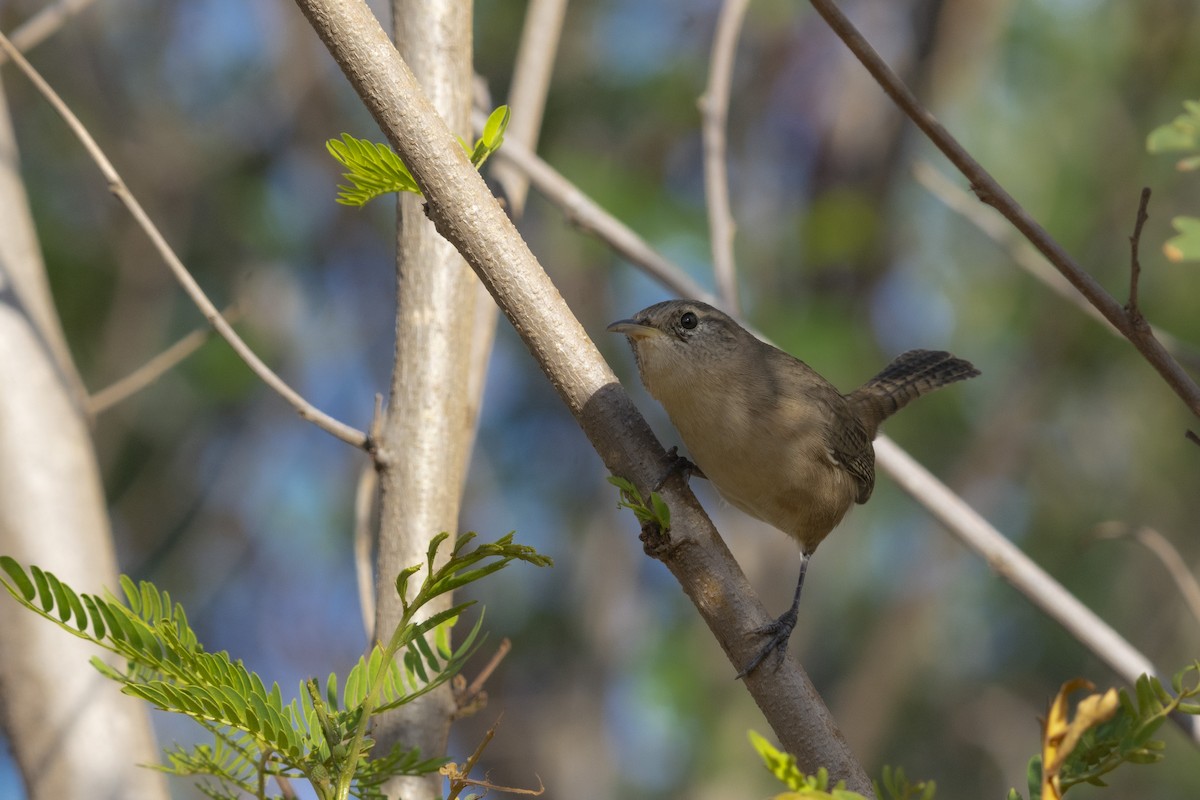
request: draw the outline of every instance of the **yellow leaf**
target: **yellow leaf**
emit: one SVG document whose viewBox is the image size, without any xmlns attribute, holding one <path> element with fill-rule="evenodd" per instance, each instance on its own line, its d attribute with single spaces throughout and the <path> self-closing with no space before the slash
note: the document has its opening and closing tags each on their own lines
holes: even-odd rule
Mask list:
<svg viewBox="0 0 1200 800">
<path fill-rule="evenodd" d="M 1111 688 L 1103 694 L 1091 694 L 1077 704 L 1074 720 L 1068 718 L 1068 696 L 1079 690 L 1095 688 L 1093 684 L 1085 679 L 1077 678 L 1063 684 L 1051 705 L 1048 716 L 1043 725 L 1042 780 L 1042 800 L 1061 800 L 1059 774 L 1065 761 L 1078 744 L 1081 737 L 1086 731 L 1111 719 L 1119 708 L 1118 692 Z"/>
</svg>

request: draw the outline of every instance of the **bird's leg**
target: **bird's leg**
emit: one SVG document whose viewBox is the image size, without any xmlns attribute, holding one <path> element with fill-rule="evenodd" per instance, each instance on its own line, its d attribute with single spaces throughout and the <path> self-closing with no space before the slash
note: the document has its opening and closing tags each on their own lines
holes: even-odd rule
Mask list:
<svg viewBox="0 0 1200 800">
<path fill-rule="evenodd" d="M 781 657 L 786 651 L 786 646 L 797 621 L 799 604 L 809 559 L 811 554 L 802 551 L 800 571 L 792 604 L 784 614 L 772 622 L 755 629 L 754 633 L 771 637 L 747 666 L 740 671 L 736 677 L 738 679 L 744 678 L 759 666 L 764 659 L 773 652 L 777 652 Z"/>
<path fill-rule="evenodd" d="M 678 446 L 673 446 L 667 452 L 667 457 L 670 461 L 670 465 L 653 487 L 651 491 L 659 491 L 671 477 L 677 474 L 683 474 L 685 481 L 693 475 L 707 479 L 698 466 L 685 457 L 678 454 Z"/>
</svg>

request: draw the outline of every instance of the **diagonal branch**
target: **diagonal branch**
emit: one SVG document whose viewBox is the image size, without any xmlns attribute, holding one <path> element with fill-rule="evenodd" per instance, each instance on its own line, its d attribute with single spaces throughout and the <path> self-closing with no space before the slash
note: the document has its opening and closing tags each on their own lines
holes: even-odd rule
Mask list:
<svg viewBox="0 0 1200 800">
<path fill-rule="evenodd" d="M 366 5 L 360 0 L 295 0 L 427 197 L 427 213 L 443 236 L 458 248 L 492 295 L 612 473 L 631 479 L 645 495 L 667 465 L 665 452 L 603 358 L 427 98 Z M 671 481 L 662 492 L 673 511 L 672 546 L 662 557 L 735 665 L 747 662 L 757 647 L 753 629 L 771 619 L 695 498 L 680 481 Z M 775 670 L 761 670 L 748 677 L 746 685 L 784 746 L 810 772 L 822 766 L 857 791 L 870 793 L 872 784 L 854 758 L 819 695 L 795 661 L 787 657 Z"/>
<path fill-rule="evenodd" d="M 1200 387 L 1167 351 L 1144 322 L 1140 324 L 1126 312 L 1125 308 L 1073 259 L 1060 244 L 1049 235 L 919 102 L 913 93 L 888 66 L 832 0 L 809 0 L 818 12 L 896 104 L 971 183 L 972 189 L 984 203 L 994 207 L 1012 223 L 1122 335 L 1128 339 L 1157 371 L 1194 414 L 1200 417 Z"/>
<path fill-rule="evenodd" d="M 56 32 L 70 19 L 91 5 L 95 0 L 59 0 L 42 7 L 39 12 L 27 20 L 13 31 L 10 37 L 12 44 L 20 51 L 24 53 L 32 49 Z M 9 60 L 6 52 L 0 52 L 0 66 Z"/>
<path fill-rule="evenodd" d="M 127 209 L 146 234 L 177 280 L 204 317 L 229 344 L 237 354 L 258 377 L 291 405 L 301 417 L 349 444 L 366 449 L 369 443 L 366 434 L 322 412 L 302 397 L 266 365 L 241 338 L 221 314 L 171 248 L 94 139 L 62 99 L 1 32 L 0 47 L 21 70 L 67 124 L 104 175 L 110 190 Z"/>
<path fill-rule="evenodd" d="M 86 411 L 90 417 L 95 417 L 148 387 L 200 349 L 210 338 L 213 332 L 212 327 L 200 327 L 191 332 L 123 377 L 90 395 L 86 402 Z M 241 314 L 234 305 L 224 310 L 221 315 L 232 324 Z"/>
<path fill-rule="evenodd" d="M 947 207 L 970 223 L 1007 251 L 1014 263 L 1062 299 L 1102 325 L 1112 334 L 1120 336 L 1120 332 L 1093 306 L 1024 238 L 992 207 L 979 204 L 970 194 L 936 169 L 928 161 L 920 160 L 913 166 L 914 178 Z M 1152 325 L 1153 334 L 1175 358 L 1193 371 L 1200 371 L 1200 352 L 1171 333 Z"/>
</svg>

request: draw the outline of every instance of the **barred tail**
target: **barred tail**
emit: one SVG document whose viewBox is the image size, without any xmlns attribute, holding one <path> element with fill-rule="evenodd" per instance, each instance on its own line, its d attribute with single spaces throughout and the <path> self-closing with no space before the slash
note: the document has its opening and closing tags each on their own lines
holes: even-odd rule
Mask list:
<svg viewBox="0 0 1200 800">
<path fill-rule="evenodd" d="M 873 439 L 880 423 L 916 398 L 952 383 L 977 376 L 981 373 L 969 362 L 944 351 L 911 350 L 900 355 L 869 381 L 847 397 Z"/>
</svg>

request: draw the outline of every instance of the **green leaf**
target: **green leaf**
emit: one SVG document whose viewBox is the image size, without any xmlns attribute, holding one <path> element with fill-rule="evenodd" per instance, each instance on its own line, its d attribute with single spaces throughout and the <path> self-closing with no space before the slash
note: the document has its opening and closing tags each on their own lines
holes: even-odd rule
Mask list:
<svg viewBox="0 0 1200 800">
<path fill-rule="evenodd" d="M 506 129 L 510 120 L 510 108 L 506 105 L 501 105 L 490 114 L 483 128 L 481 140 L 486 147 L 493 152 L 501 146 Z"/>
<path fill-rule="evenodd" d="M 86 632 L 88 627 L 88 617 L 80 597 L 68 586 L 63 583 L 62 587 L 74 616 L 76 626 L 80 632 Z M 101 639 L 104 637 L 102 631 L 96 638 Z"/>
<path fill-rule="evenodd" d="M 92 596 L 84 594 L 82 599 L 92 623 L 96 638 L 101 639 L 105 638 L 107 630 L 105 620 L 95 599 Z"/>
<path fill-rule="evenodd" d="M 1200 148 L 1200 101 L 1184 101 L 1185 113 L 1177 117 L 1171 122 L 1156 128 L 1148 135 L 1146 145 L 1148 152 L 1153 154 L 1169 152 L 1190 151 Z"/>
<path fill-rule="evenodd" d="M 774 747 L 769 741 L 753 730 L 749 730 L 747 734 L 751 744 L 773 776 L 791 790 L 796 792 L 804 787 L 806 782 L 805 777 L 797 767 L 794 756 L 781 751 Z"/>
<path fill-rule="evenodd" d="M 1029 800 L 1041 800 L 1042 759 L 1041 755 L 1034 755 L 1027 764 L 1027 786 L 1029 793 Z"/>
<path fill-rule="evenodd" d="M 670 529 L 671 525 L 670 521 L 671 517 L 670 509 L 666 503 L 657 492 L 651 492 L 651 508 L 654 513 L 655 519 L 665 531 Z"/>
<path fill-rule="evenodd" d="M 25 572 L 15 560 L 8 556 L 0 556 L 0 566 L 10 577 L 18 590 L 20 597 L 27 601 L 32 601 L 36 594 L 33 584 L 26 575 Z"/>
<path fill-rule="evenodd" d="M 409 579 L 416 573 L 420 571 L 421 565 L 414 565 L 401 571 L 397 576 L 395 583 L 397 593 L 406 606 L 407 602 L 407 587 Z"/>
<path fill-rule="evenodd" d="M 136 615 L 140 615 L 141 603 L 141 594 L 132 580 L 127 576 L 121 575 L 119 580 L 122 590 L 125 595 L 129 609 Z"/>
<path fill-rule="evenodd" d="M 342 176 L 351 182 L 351 186 L 339 185 L 338 204 L 360 206 L 372 199 L 383 194 L 402 191 L 420 194 L 419 189 L 411 174 L 400 158 L 386 144 L 357 139 L 347 133 L 343 133 L 341 141 L 333 139 L 326 141 L 327 152 L 350 170 Z"/>
<path fill-rule="evenodd" d="M 335 710 L 339 709 L 338 692 L 338 679 L 336 673 L 331 672 L 327 679 L 326 694 L 326 701 L 330 709 Z"/>
<path fill-rule="evenodd" d="M 1173 218 L 1171 222 L 1178 234 L 1163 244 L 1163 251 L 1167 258 L 1173 262 L 1196 261 L 1200 260 L 1200 218 L 1181 216 Z"/>
<path fill-rule="evenodd" d="M 53 573 L 46 572 L 45 577 L 48 582 L 55 601 L 57 605 L 59 618 L 64 622 L 69 622 L 72 612 L 72 607 L 68 600 L 62 584 Z"/>
<path fill-rule="evenodd" d="M 51 592 L 50 585 L 44 572 L 39 568 L 35 566 L 31 566 L 30 571 L 37 589 L 39 598 L 43 611 L 49 613 L 54 607 L 54 598 Z"/>
</svg>

